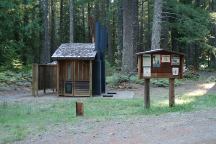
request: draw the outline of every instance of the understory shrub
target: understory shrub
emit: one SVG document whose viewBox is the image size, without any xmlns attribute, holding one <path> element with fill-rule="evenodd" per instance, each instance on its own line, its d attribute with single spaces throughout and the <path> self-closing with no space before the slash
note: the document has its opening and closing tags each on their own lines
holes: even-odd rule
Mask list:
<svg viewBox="0 0 216 144">
<path fill-rule="evenodd" d="M 200 76 L 198 73 L 193 71 L 187 70 L 186 72 L 185 70 L 183 77 L 185 78 L 183 79 L 194 80 L 198 80 Z"/>
<path fill-rule="evenodd" d="M 169 80 L 167 79 L 152 79 L 151 82 L 152 85 L 158 87 L 169 87 Z M 175 79 L 175 86 L 180 86 L 182 83 L 183 82 L 177 79 Z"/>
</svg>

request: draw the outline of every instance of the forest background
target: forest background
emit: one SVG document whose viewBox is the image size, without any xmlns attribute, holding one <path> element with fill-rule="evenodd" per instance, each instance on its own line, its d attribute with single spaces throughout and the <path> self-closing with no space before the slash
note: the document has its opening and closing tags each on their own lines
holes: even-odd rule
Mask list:
<svg viewBox="0 0 216 144">
<path fill-rule="evenodd" d="M 216 0 L 0 0 L 0 69 L 3 70 L 7 69 L 16 70 L 31 66 L 32 63 L 48 63 L 52 61 L 51 56 L 61 43 L 75 42 L 84 43 L 91 43 L 94 32 L 94 25 L 96 21 L 100 21 L 100 23 L 106 26 L 108 31 L 108 47 L 106 51 L 106 61 L 107 67 L 111 67 L 117 70 L 125 72 L 134 72 L 136 69 L 136 53 L 142 51 L 161 48 L 162 49 L 177 51 L 185 53 L 187 67 L 192 66 L 195 70 L 204 69 L 216 69 Z"/>
</svg>

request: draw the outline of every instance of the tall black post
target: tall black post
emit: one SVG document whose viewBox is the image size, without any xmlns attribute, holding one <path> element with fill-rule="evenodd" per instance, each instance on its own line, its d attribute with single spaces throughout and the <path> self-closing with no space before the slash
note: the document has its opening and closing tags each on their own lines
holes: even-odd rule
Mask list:
<svg viewBox="0 0 216 144">
<path fill-rule="evenodd" d="M 93 95 L 100 95 L 101 93 L 105 93 L 106 84 L 105 79 L 105 50 L 107 47 L 108 41 L 107 30 L 105 26 L 100 25 L 100 23 L 98 22 L 96 22 L 96 45 L 95 45 L 97 53 L 96 58 L 93 64 L 93 86 L 92 84 Z"/>
<path fill-rule="evenodd" d="M 106 89 L 106 85 L 105 72 L 105 50 L 107 47 L 108 40 L 106 39 L 108 38 L 107 34 L 107 30 L 105 26 L 101 26 L 101 29 L 100 33 L 101 31 L 100 38 L 101 36 L 100 41 L 100 47 L 101 57 L 100 55 L 101 61 L 101 92 L 104 93 L 105 93 Z"/>
<path fill-rule="evenodd" d="M 100 95 L 101 93 L 101 60 L 100 56 L 101 58 L 100 45 L 100 37 L 101 39 L 100 33 L 101 35 L 100 28 L 101 30 L 99 22 L 96 22 L 96 41 L 95 45 L 97 53 L 95 60 L 93 63 L 93 77 L 92 81 L 93 81 L 92 89 L 93 95 Z"/>
</svg>

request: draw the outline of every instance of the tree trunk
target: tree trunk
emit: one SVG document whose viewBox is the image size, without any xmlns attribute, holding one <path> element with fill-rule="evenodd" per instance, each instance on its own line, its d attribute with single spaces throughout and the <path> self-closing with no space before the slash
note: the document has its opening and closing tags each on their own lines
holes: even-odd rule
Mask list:
<svg viewBox="0 0 216 144">
<path fill-rule="evenodd" d="M 166 13 L 162 13 L 162 19 L 163 23 L 161 23 L 162 28 L 161 29 L 161 49 L 169 50 L 169 44 L 168 46 L 169 42 L 169 31 L 170 29 L 168 24 L 169 20 L 168 15 L 167 17 Z M 162 11 L 166 11 L 163 9 L 162 7 Z"/>
<path fill-rule="evenodd" d="M 93 23 L 92 25 L 93 21 L 93 20 L 91 16 L 91 6 L 90 2 L 88 2 L 88 6 L 87 10 L 88 16 L 87 15 L 88 21 L 88 31 L 87 42 L 91 42 L 89 43 L 93 42 L 92 37 L 93 37 L 92 34 L 92 29 L 93 25 L 92 27 Z"/>
<path fill-rule="evenodd" d="M 178 43 L 177 39 L 178 37 L 178 33 L 176 29 L 174 28 L 172 28 L 171 31 L 171 45 L 172 49 L 170 50 L 175 51 L 179 52 L 177 51 L 179 51 L 178 47 Z"/>
<path fill-rule="evenodd" d="M 64 12 L 63 13 L 64 5 L 64 0 L 60 0 L 60 20 L 59 33 L 60 38 L 59 43 L 60 41 L 59 46 L 63 41 L 63 36 L 64 38 L 63 33 L 63 29 L 64 25 L 63 27 Z"/>
<path fill-rule="evenodd" d="M 27 36 L 25 31 L 23 38 L 23 42 L 25 43 L 25 46 L 22 48 L 21 57 L 24 65 L 27 64 L 27 58 L 28 52 L 26 48 L 28 45 L 28 36 Z M 26 12 L 25 11 L 23 20 L 24 24 L 25 28 L 28 24 L 29 18 L 28 17 L 28 13 Z M 25 7 L 25 10 L 27 10 L 28 2 L 27 0 L 24 0 L 23 3 Z"/>
<path fill-rule="evenodd" d="M 54 53 L 57 47 L 56 44 L 56 18 L 55 20 L 56 16 L 55 14 L 56 10 L 55 5 L 55 0 L 51 0 L 51 23 L 50 21 L 51 25 L 51 28 L 50 26 L 51 30 L 51 42 L 50 47 L 51 45 L 51 55 Z"/>
<path fill-rule="evenodd" d="M 147 9 L 148 17 L 147 31 L 147 45 L 148 47 L 144 50 L 150 50 L 151 48 L 151 20 L 150 16 L 151 18 L 150 11 L 150 0 L 147 0 L 148 3 L 147 6 L 148 11 Z"/>
<path fill-rule="evenodd" d="M 113 38 L 112 33 L 113 29 L 113 27 L 112 29 L 113 25 L 111 23 L 110 17 L 109 17 L 108 13 L 112 13 L 112 11 L 110 11 L 110 9 L 109 0 L 106 0 L 106 12 L 107 10 L 106 15 L 106 21 L 108 36 L 108 60 L 111 65 L 113 64 L 113 42 L 112 44 Z"/>
<path fill-rule="evenodd" d="M 139 39 L 138 48 L 138 52 L 144 51 L 144 0 L 141 0 L 141 4 L 140 19 L 139 34 Z"/>
<path fill-rule="evenodd" d="M 155 0 L 154 5 L 154 12 L 153 21 L 152 32 L 151 47 L 152 50 L 156 49 L 160 49 L 160 45 L 161 31 L 161 26 L 162 12 L 162 8 L 163 0 Z"/>
<path fill-rule="evenodd" d="M 116 62 L 117 66 L 119 66 L 119 68 L 122 64 L 122 58 L 123 42 L 123 17 L 122 4 L 123 4 L 122 0 L 119 0 L 117 3 L 117 8 L 118 6 L 117 11 L 117 54 L 115 62 Z"/>
<path fill-rule="evenodd" d="M 41 52 L 41 62 L 42 64 L 46 64 L 46 63 L 50 62 L 50 43 L 49 28 L 49 14 L 48 7 L 49 9 L 48 4 L 48 0 L 42 0 L 41 5 L 42 3 L 43 17 L 43 44 Z"/>
<path fill-rule="evenodd" d="M 138 30 L 138 1 L 136 0 L 125 0 L 123 3 L 123 44 L 122 63 L 122 72 L 127 73 L 129 73 L 135 71 L 136 63 L 136 56 L 135 52 L 137 51 L 137 46 L 138 36 L 137 38 Z"/>
<path fill-rule="evenodd" d="M 85 24 L 86 26 L 85 21 L 85 5 L 83 5 L 82 8 L 82 25 L 83 29 L 82 36 L 83 37 L 82 42 L 85 42 L 86 38 L 86 31 Z"/>
<path fill-rule="evenodd" d="M 216 68 L 216 48 L 214 48 L 211 50 L 210 57 L 209 67 L 214 68 Z M 211 39 L 211 42 L 214 47 L 216 47 L 216 24 L 212 23 L 211 28 L 211 32 L 214 37 L 215 38 Z M 216 0 L 212 0 L 211 7 L 211 11 L 216 12 Z"/>
<path fill-rule="evenodd" d="M 69 35 L 70 33 L 69 40 L 70 38 L 70 43 L 73 43 L 74 41 L 74 0 L 70 0 L 69 6 L 70 20 L 70 31 Z"/>
</svg>

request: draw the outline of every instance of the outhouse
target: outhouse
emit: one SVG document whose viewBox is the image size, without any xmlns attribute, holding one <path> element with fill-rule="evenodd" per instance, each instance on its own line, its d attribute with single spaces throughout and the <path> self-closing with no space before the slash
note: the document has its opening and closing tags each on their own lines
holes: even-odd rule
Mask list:
<svg viewBox="0 0 216 144">
<path fill-rule="evenodd" d="M 58 95 L 61 96 L 92 96 L 92 73 L 93 69 L 92 68 L 93 62 L 96 56 L 97 52 L 95 49 L 95 44 L 93 43 L 64 43 L 66 44 L 61 44 L 59 48 L 56 50 L 52 56 L 52 60 L 53 59 L 57 60 L 57 87 Z"/>
<path fill-rule="evenodd" d="M 183 76 L 184 56 L 184 54 L 183 53 L 166 50 L 160 49 L 155 49 L 157 50 L 153 50 L 142 52 L 137 53 L 138 59 L 138 66 L 137 64 L 138 70 L 138 74 L 139 78 L 177 78 L 181 79 Z"/>
</svg>

